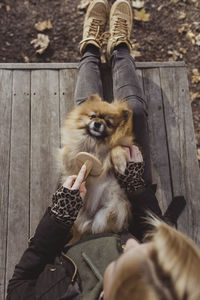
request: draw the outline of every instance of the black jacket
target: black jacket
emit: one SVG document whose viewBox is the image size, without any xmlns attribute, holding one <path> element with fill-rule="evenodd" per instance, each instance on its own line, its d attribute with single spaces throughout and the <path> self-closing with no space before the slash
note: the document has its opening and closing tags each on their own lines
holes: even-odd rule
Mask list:
<svg viewBox="0 0 200 300">
<path fill-rule="evenodd" d="M 79 281 L 78 273 L 76 272 L 75 267 L 71 261 L 67 259 L 63 259 L 60 255 L 61 251 L 66 243 L 71 239 L 70 231 L 70 227 L 58 221 L 54 216 L 50 214 L 50 210 L 48 207 L 37 228 L 35 234 L 23 255 L 19 263 L 16 265 L 12 279 L 9 281 L 6 300 L 19 300 L 46 299 L 50 300 L 61 299 L 67 299 L 69 298 L 63 297 L 72 282 Z M 141 241 L 142 237 L 149 228 L 149 226 L 145 224 L 144 219 L 146 215 L 146 210 L 150 211 L 154 214 L 161 218 L 161 211 L 155 196 L 155 190 L 154 186 L 149 186 L 140 193 L 132 195 L 130 193 L 129 198 L 132 206 L 133 216 L 133 221 L 130 227 L 130 233 L 132 234 Z M 76 295 L 73 299 L 80 299 Z"/>
</svg>

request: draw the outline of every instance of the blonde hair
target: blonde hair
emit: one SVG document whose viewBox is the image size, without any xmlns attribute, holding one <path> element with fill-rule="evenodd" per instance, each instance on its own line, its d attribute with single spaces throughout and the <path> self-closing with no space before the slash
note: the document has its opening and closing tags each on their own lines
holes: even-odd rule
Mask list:
<svg viewBox="0 0 200 300">
<path fill-rule="evenodd" d="M 153 217 L 151 217 L 149 221 L 154 229 L 148 236 L 151 240 L 150 240 L 152 247 L 150 258 L 145 260 L 138 269 L 134 269 L 124 277 L 124 270 L 122 274 L 118 274 L 114 286 L 110 300 L 120 300 L 124 299 L 129 300 L 139 300 L 143 299 L 148 300 L 200 300 L 200 249 L 195 245 L 193 241 L 175 229 L 161 221 Z"/>
</svg>

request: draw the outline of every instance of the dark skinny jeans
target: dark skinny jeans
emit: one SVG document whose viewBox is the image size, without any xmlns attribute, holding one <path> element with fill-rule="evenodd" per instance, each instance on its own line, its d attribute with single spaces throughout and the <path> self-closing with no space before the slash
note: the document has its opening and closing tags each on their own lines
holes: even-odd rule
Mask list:
<svg viewBox="0 0 200 300">
<path fill-rule="evenodd" d="M 126 46 L 122 45 L 113 50 L 111 62 L 113 85 L 113 95 L 115 99 L 126 99 L 133 110 L 133 130 L 136 138 L 136 142 L 140 145 L 145 163 L 145 167 L 144 178 L 147 184 L 152 182 L 150 160 L 150 154 L 149 141 L 147 117 L 147 105 L 138 76 L 136 72 L 135 63 Z M 91 94 L 97 94 L 103 99 L 103 89 L 100 71 L 100 64 L 101 64 L 99 51 L 96 47 L 88 46 L 80 61 L 77 82 L 75 92 L 75 103 L 79 104 L 85 101 Z"/>
</svg>

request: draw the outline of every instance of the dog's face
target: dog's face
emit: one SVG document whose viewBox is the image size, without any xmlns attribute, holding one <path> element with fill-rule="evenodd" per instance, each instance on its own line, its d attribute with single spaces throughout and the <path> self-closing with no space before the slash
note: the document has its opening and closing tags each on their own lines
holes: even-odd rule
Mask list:
<svg viewBox="0 0 200 300">
<path fill-rule="evenodd" d="M 129 108 L 126 102 L 122 101 L 115 101 L 111 103 L 104 102 L 96 95 L 92 95 L 82 104 L 75 108 L 69 118 L 73 124 L 73 128 L 78 130 L 82 130 L 84 135 L 92 138 L 97 141 L 111 144 L 116 143 L 116 140 L 118 140 L 126 135 L 132 135 L 132 112 Z"/>
<path fill-rule="evenodd" d="M 123 118 L 126 119 L 127 111 L 123 111 L 122 114 L 125 116 L 120 115 L 119 113 L 115 113 L 103 111 L 99 112 L 99 110 L 98 109 L 94 109 L 87 115 L 88 119 L 86 123 L 86 129 L 88 133 L 89 134 L 93 137 L 99 139 L 103 139 L 112 135 L 121 122 Z"/>
</svg>

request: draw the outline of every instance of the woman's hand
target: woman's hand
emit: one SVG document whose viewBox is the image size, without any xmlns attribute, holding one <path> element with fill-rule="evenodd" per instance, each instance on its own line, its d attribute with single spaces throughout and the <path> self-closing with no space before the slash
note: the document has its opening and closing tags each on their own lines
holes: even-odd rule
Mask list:
<svg viewBox="0 0 200 300">
<path fill-rule="evenodd" d="M 127 153 L 128 162 L 143 162 L 143 159 L 142 154 L 138 147 L 136 145 L 132 145 L 129 147 L 124 147 L 124 148 Z"/>
<path fill-rule="evenodd" d="M 51 210 L 51 212 L 57 219 L 61 221 L 67 225 L 72 226 L 76 219 L 80 210 L 83 205 L 83 200 L 86 194 L 86 190 L 85 183 L 84 179 L 86 171 L 86 167 L 84 164 L 77 175 L 68 176 L 66 180 L 62 186 L 53 194 Z"/>
<path fill-rule="evenodd" d="M 80 195 L 83 200 L 86 194 L 87 190 L 86 190 L 84 178 L 86 173 L 86 167 L 87 166 L 83 165 L 80 170 L 78 174 L 79 175 L 76 175 L 68 176 L 66 180 L 63 185 L 64 187 L 69 189 L 72 190 L 80 190 Z"/>
<path fill-rule="evenodd" d="M 115 174 L 121 187 L 122 188 L 126 190 L 128 192 L 134 192 L 138 190 L 144 188 L 145 184 L 143 177 L 144 169 L 144 163 L 141 151 L 139 149 L 136 145 L 132 145 L 129 147 L 123 147 L 127 154 L 127 164 L 124 173 L 115 172 Z"/>
</svg>

